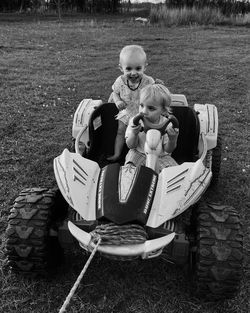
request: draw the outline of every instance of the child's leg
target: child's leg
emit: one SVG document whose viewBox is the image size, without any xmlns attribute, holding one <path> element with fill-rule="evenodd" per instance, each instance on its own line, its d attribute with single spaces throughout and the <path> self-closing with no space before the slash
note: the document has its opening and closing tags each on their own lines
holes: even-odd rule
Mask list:
<svg viewBox="0 0 250 313">
<path fill-rule="evenodd" d="M 159 172 L 161 172 L 161 170 L 167 167 L 175 166 L 179 164 L 169 155 L 167 155 L 165 156 L 159 157 Z"/>
<path fill-rule="evenodd" d="M 125 164 L 131 163 L 135 166 L 138 167 L 144 165 L 145 165 L 146 158 L 145 154 L 144 154 L 140 152 L 135 149 L 130 149 L 126 156 Z"/>
<path fill-rule="evenodd" d="M 114 151 L 114 155 L 110 157 L 107 157 L 107 160 L 110 161 L 114 161 L 118 160 L 121 154 L 125 141 L 125 136 L 126 126 L 123 122 L 119 121 L 118 122 L 118 129 L 116 138 L 115 143 Z"/>
</svg>

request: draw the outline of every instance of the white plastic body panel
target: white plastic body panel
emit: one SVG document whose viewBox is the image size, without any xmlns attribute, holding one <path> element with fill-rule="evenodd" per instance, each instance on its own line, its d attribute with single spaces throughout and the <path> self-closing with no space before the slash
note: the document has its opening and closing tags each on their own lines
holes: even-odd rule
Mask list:
<svg viewBox="0 0 250 313">
<path fill-rule="evenodd" d="M 147 222 L 147 226 L 155 228 L 160 226 L 166 221 L 175 217 L 183 212 L 193 204 L 196 203 L 201 196 L 205 191 L 211 179 L 211 171 L 204 166 L 202 161 L 199 158 L 195 163 L 189 162 L 184 163 L 178 166 L 170 167 L 163 169 L 159 175 L 157 187 L 149 217 Z"/>
<path fill-rule="evenodd" d="M 158 172 L 158 158 L 160 154 L 162 151 L 162 139 L 161 135 L 159 131 L 155 129 L 149 129 L 146 135 L 146 141 L 144 146 L 144 150 L 146 155 L 146 166 Z"/>
<path fill-rule="evenodd" d="M 172 99 L 171 105 L 174 106 L 188 106 L 188 103 L 185 95 L 181 94 L 171 94 L 171 101 Z"/>
<path fill-rule="evenodd" d="M 54 159 L 54 171 L 58 186 L 62 194 L 67 202 L 86 220 L 96 220 L 96 194 L 98 179 L 100 171 L 99 165 L 97 163 L 83 157 L 76 153 L 70 153 L 66 148 L 61 155 Z"/>
<path fill-rule="evenodd" d="M 89 130 L 88 128 L 89 122 L 91 115 L 96 108 L 102 104 L 102 100 L 83 99 L 79 105 L 74 115 L 73 121 L 72 134 L 72 138 L 76 138 L 79 132 L 84 128 L 85 128 L 85 130 L 81 136 L 80 141 L 83 142 L 88 148 L 89 134 Z"/>
<path fill-rule="evenodd" d="M 207 143 L 207 150 L 209 150 L 215 148 L 217 144 L 218 128 L 218 114 L 216 106 L 211 104 L 195 104 L 193 109 L 197 112 L 199 112 L 198 116 L 200 124 L 200 133 L 205 135 L 205 136 Z M 199 142 L 199 152 L 201 156 L 202 150 L 202 142 Z"/>
<path fill-rule="evenodd" d="M 173 240 L 175 236 L 175 232 L 173 232 L 165 236 L 152 240 L 148 240 L 141 244 L 127 245 L 113 246 L 115 245 L 102 245 L 98 246 L 97 251 L 107 254 L 119 256 L 140 256 L 144 259 L 149 258 L 151 253 L 163 248 L 167 245 Z M 77 227 L 76 225 L 69 221 L 68 224 L 69 229 L 73 236 L 78 240 L 80 244 L 85 250 L 90 251 L 94 249 L 94 245 L 91 241 L 91 235 Z M 159 254 L 155 254 L 156 257 Z"/>
</svg>

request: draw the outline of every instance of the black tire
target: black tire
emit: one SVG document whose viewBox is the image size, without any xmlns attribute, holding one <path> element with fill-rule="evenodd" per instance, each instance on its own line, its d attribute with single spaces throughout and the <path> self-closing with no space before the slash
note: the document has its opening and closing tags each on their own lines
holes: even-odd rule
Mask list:
<svg viewBox="0 0 250 313">
<path fill-rule="evenodd" d="M 195 214 L 196 226 L 196 243 L 193 255 L 193 266 L 194 284 L 196 295 L 213 300 L 220 300 L 233 297 L 239 289 L 242 276 L 243 254 L 243 237 L 239 217 L 236 211 L 233 207 L 229 206 L 214 204 L 200 203 Z"/>
<path fill-rule="evenodd" d="M 65 204 L 59 191 L 46 188 L 33 188 L 23 190 L 15 200 L 14 205 L 10 212 L 8 219 L 8 226 L 6 232 L 6 253 L 9 265 L 14 272 L 28 273 L 47 272 L 50 268 L 54 268 L 62 262 L 63 252 L 56 236 L 51 236 L 51 229 L 56 230 L 57 222 L 64 219 L 67 213 Z M 63 210 L 58 214 L 59 209 Z"/>
<path fill-rule="evenodd" d="M 75 138 L 72 138 L 71 142 L 68 146 L 69 153 L 70 152 L 75 153 Z"/>
<path fill-rule="evenodd" d="M 217 146 L 213 149 L 212 150 L 212 169 L 211 167 L 212 172 L 212 176 L 211 185 L 213 185 L 217 184 L 219 177 L 220 170 L 221 164 L 222 146 L 222 140 L 220 135 L 218 135 L 217 140 Z"/>
</svg>

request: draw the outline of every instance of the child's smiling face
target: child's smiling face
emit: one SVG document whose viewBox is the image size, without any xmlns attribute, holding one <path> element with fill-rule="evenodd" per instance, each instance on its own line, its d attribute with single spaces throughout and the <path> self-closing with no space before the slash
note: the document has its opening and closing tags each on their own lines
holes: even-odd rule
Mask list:
<svg viewBox="0 0 250 313">
<path fill-rule="evenodd" d="M 137 53 L 135 53 L 128 55 L 123 57 L 123 58 L 120 62 L 120 68 L 123 73 L 130 82 L 134 84 L 139 83 L 145 70 L 146 66 L 145 58 L 141 55 Z"/>
</svg>

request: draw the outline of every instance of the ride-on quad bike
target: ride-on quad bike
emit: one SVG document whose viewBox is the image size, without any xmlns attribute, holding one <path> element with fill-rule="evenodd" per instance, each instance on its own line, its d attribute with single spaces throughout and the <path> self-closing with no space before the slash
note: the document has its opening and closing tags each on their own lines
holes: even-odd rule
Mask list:
<svg viewBox="0 0 250 313">
<path fill-rule="evenodd" d="M 220 299 L 232 297 L 237 291 L 240 285 L 242 270 L 242 233 L 238 214 L 233 207 L 199 201 L 209 185 L 218 179 L 220 164 L 221 143 L 218 134 L 218 118 L 216 106 L 209 104 L 195 104 L 193 108 L 188 106 L 184 95 L 173 95 L 173 117 L 169 120 L 174 124 L 179 122 L 179 135 L 176 150 L 171 154 L 179 165 L 163 169 L 159 174 L 155 171 L 158 155 L 161 148 L 161 136 L 164 130 L 147 129 L 145 150 L 147 155 L 146 166 L 136 167 L 130 164 L 121 165 L 124 159 L 118 163 L 108 164 L 106 157 L 112 155 L 117 128 L 117 107 L 112 103 L 104 103 L 88 99 L 82 101 L 75 112 L 73 124 L 73 133 L 75 152 L 70 152 L 67 148 L 54 161 L 54 172 L 59 189 L 37 188 L 23 190 L 16 199 L 10 214 L 6 234 L 7 239 L 6 248 L 9 263 L 14 272 L 38 272 L 49 268 L 60 252 L 52 253 L 58 245 L 65 247 L 75 241 L 86 251 L 91 252 L 95 247 L 97 238 L 101 238 L 101 242 L 97 249 L 103 256 L 120 260 L 139 258 L 145 259 L 157 257 L 162 253 L 171 261 L 183 266 L 188 264 L 192 270 L 196 294 L 207 296 L 211 299 Z M 139 123 L 138 119 L 133 123 Z"/>
</svg>

